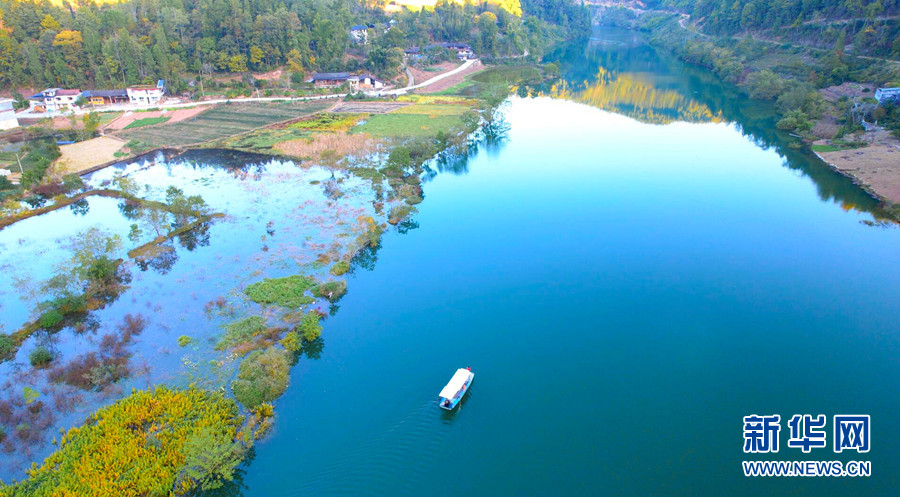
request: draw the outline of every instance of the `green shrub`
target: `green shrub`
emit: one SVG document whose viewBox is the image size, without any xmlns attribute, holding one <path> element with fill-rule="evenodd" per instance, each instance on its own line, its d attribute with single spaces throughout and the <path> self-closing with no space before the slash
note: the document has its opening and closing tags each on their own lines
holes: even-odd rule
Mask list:
<svg viewBox="0 0 900 497">
<path fill-rule="evenodd" d="M 39 324 L 42 328 L 46 329 L 50 329 L 54 328 L 59 325 L 62 321 L 64 317 L 62 313 L 56 309 L 50 309 L 42 314 L 39 320 Z"/>
<path fill-rule="evenodd" d="M 192 338 L 186 335 L 182 335 L 178 337 L 177 342 L 180 347 L 184 347 L 191 344 L 194 340 Z"/>
<path fill-rule="evenodd" d="M 285 336 L 280 342 L 282 345 L 288 352 L 295 353 L 301 350 L 302 346 L 300 335 L 295 331 L 289 331 Z"/>
<path fill-rule="evenodd" d="M 389 214 L 388 222 L 393 225 L 397 225 L 408 217 L 413 208 L 408 205 L 397 205 L 392 208 Z"/>
<path fill-rule="evenodd" d="M 304 341 L 311 342 L 315 340 L 321 336 L 322 327 L 320 324 L 320 315 L 314 312 L 311 312 L 303 316 L 299 325 L 298 328 Z"/>
<path fill-rule="evenodd" d="M 269 402 L 281 396 L 288 386 L 289 378 L 289 358 L 287 352 L 274 347 L 270 347 L 264 351 L 255 351 L 249 354 L 240 364 L 237 379 L 232 382 L 231 387 L 236 399 L 247 408 L 253 408 L 265 402 Z"/>
<path fill-rule="evenodd" d="M 39 346 L 32 351 L 29 356 L 29 360 L 32 366 L 39 367 L 45 366 L 50 363 L 53 359 L 53 354 L 47 347 L 43 346 Z"/>
<path fill-rule="evenodd" d="M 250 341 L 256 336 L 265 331 L 267 327 L 264 318 L 254 315 L 227 325 L 225 334 L 216 346 L 216 350 L 225 350 Z"/>
<path fill-rule="evenodd" d="M 329 272 L 333 275 L 338 276 L 342 275 L 348 272 L 350 268 L 350 264 L 346 261 L 342 260 L 335 264 L 331 267 Z"/>
<path fill-rule="evenodd" d="M 276 304 L 283 307 L 296 308 L 314 301 L 304 293 L 315 285 L 315 280 L 302 275 L 294 275 L 284 278 L 264 279 L 264 280 L 250 285 L 245 289 L 245 293 L 253 302 L 264 304 Z"/>
<path fill-rule="evenodd" d="M 338 280 L 320 284 L 312 288 L 312 293 L 317 297 L 329 299 L 331 301 L 335 301 L 345 294 L 348 286 L 344 280 Z"/>
<path fill-rule="evenodd" d="M 0 362 L 4 361 L 11 356 L 15 348 L 15 343 L 12 337 L 6 334 L 0 333 Z"/>
</svg>

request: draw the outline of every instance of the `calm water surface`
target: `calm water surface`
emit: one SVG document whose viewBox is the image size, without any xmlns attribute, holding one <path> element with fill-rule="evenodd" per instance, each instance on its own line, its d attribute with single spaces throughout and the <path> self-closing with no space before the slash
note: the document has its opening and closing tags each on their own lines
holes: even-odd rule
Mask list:
<svg viewBox="0 0 900 497">
<path fill-rule="evenodd" d="M 705 74 L 679 65 L 627 36 L 602 36 L 587 45 L 574 45 L 554 54 L 576 93 L 589 89 L 600 67 L 668 91 L 709 109 L 713 117 L 683 120 L 658 118 L 679 113 L 662 105 L 650 116 L 639 101 L 599 108 L 601 99 L 512 98 L 505 108 L 507 140 L 481 151 L 461 174 L 442 174 L 426 185 L 415 231 L 386 235 L 373 272 L 356 272 L 337 315 L 326 322 L 326 345 L 319 361 L 303 361 L 293 370 L 291 387 L 279 402 L 274 433 L 259 444 L 243 478 L 244 495 L 585 495 L 796 496 L 896 495 L 900 487 L 895 471 L 900 465 L 900 405 L 894 384 L 900 375 L 898 316 L 900 230 L 867 226 L 876 204 L 843 178 L 785 144 L 772 130 L 770 109 L 749 106 Z M 742 454 L 742 417 L 753 413 L 782 415 L 781 451 L 768 460 L 872 460 L 872 478 L 748 479 L 741 472 Z M 788 417 L 808 413 L 831 415 L 855 412 L 872 416 L 872 450 L 866 455 L 833 454 L 830 445 L 807 456 L 786 446 Z M 448 415 L 436 406 L 435 396 L 456 368 L 466 366 L 477 372 L 473 388 L 459 410 Z"/>
</svg>

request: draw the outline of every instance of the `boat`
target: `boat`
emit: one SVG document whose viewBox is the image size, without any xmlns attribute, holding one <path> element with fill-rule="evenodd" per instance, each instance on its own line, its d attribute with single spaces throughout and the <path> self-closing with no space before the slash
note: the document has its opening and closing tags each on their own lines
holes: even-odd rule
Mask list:
<svg viewBox="0 0 900 497">
<path fill-rule="evenodd" d="M 442 390 L 439 395 L 440 399 L 439 404 L 442 409 L 449 410 L 453 410 L 459 403 L 468 390 L 474 378 L 474 374 L 469 367 L 463 368 L 457 370 L 447 385 Z"/>
</svg>

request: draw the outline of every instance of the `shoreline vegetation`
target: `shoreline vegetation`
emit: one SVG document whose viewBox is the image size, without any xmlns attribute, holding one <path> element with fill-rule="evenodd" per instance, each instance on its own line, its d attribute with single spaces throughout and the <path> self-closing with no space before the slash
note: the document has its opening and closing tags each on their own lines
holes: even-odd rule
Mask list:
<svg viewBox="0 0 900 497">
<path fill-rule="evenodd" d="M 27 471 L 27 479 L 0 488 L 0 496 L 49 495 L 62 489 L 82 495 L 106 495 L 118 492 L 130 495 L 182 494 L 228 485 L 255 440 L 266 434 L 275 412 L 272 402 L 288 388 L 290 368 L 304 355 L 314 356 L 321 349 L 323 312 L 311 306 L 318 298 L 333 306 L 347 291 L 346 275 L 357 258 L 379 247 L 381 236 L 389 225 L 402 230 L 424 197 L 421 184 L 428 162 L 449 154 L 465 154 L 473 133 L 492 124 L 497 109 L 521 74 L 541 78 L 541 69 L 528 64 L 521 70 L 499 65 L 474 74 L 480 76 L 439 95 L 413 94 L 398 98 L 384 109 L 381 101 L 344 101 L 344 112 L 319 112 L 182 149 L 232 150 L 296 160 L 300 169 L 313 165 L 353 175 L 371 184 L 376 212 L 384 216 L 384 225 L 369 216 L 359 216 L 354 223 L 355 238 L 347 241 L 344 252 L 324 251 L 317 259 L 328 274 L 324 280 L 303 273 L 254 281 L 242 290 L 244 297 L 260 307 L 259 312 L 228 323 L 214 348 L 224 359 L 237 361 L 234 379 L 220 378 L 215 394 L 195 386 L 174 390 L 160 384 L 147 390 L 137 390 L 92 414 L 83 425 L 69 429 L 44 463 Z M 41 284 L 44 293 L 55 297 L 38 305 L 36 318 L 9 336 L 0 334 L 0 363 L 15 357 L 17 348 L 37 330 L 53 332 L 83 325 L 92 311 L 111 303 L 128 288 L 130 264 L 147 264 L 173 250 L 170 242 L 228 215 L 211 211 L 202 198 L 186 196 L 175 186 L 166 190 L 166 202 L 140 198 L 141 187 L 127 176 L 117 175 L 110 185 L 90 190 L 73 178 L 59 179 L 41 201 L 46 204 L 29 210 L 14 200 L 8 200 L 0 228 L 99 197 L 120 199 L 120 209 L 136 221 L 127 239 L 142 242 L 122 255 L 123 235 L 92 231 L 56 276 Z M 127 374 L 127 343 L 147 325 L 140 315 L 120 327 L 132 330 L 117 340 L 114 352 L 83 356 L 64 364 L 49 351 L 38 348 L 31 354 L 33 367 L 72 385 L 110 385 Z M 325 195 L 335 202 L 346 194 L 334 179 L 321 182 Z M 233 315 L 225 300 L 207 304 L 207 313 Z M 103 464 L 84 467 L 78 463 L 85 455 L 103 453 Z M 169 124 L 161 123 L 128 131 L 165 133 Z M 195 338 L 185 335 L 178 337 L 178 347 L 190 347 Z M 0 430 L 0 441 L 15 435 Z M 143 469 L 134 474 L 132 464 L 139 464 Z"/>
<path fill-rule="evenodd" d="M 728 11 L 713 18 L 703 17 L 678 2 L 654 2 L 646 10 L 637 11 L 625 4 L 599 9 L 601 24 L 645 32 L 651 44 L 669 51 L 684 62 L 708 69 L 726 83 L 733 85 L 753 99 L 773 102 L 777 117 L 777 128 L 795 140 L 787 144 L 793 148 L 806 148 L 832 169 L 849 178 L 882 204 L 880 210 L 894 222 L 900 222 L 900 170 L 886 170 L 884 165 L 900 160 L 900 112 L 895 105 L 881 105 L 873 98 L 875 87 L 900 85 L 900 63 L 883 57 L 891 54 L 891 47 L 861 41 L 875 35 L 864 26 L 825 26 L 831 45 L 822 46 L 822 37 L 807 32 L 827 23 L 828 17 L 799 25 L 800 19 L 782 31 L 755 32 L 747 28 L 758 16 L 751 11 L 741 23 L 731 23 Z M 878 122 L 882 129 L 872 132 L 870 123 Z M 718 2 L 712 2 L 703 9 L 718 9 Z M 764 21 L 761 26 L 772 29 L 773 21 Z"/>
</svg>

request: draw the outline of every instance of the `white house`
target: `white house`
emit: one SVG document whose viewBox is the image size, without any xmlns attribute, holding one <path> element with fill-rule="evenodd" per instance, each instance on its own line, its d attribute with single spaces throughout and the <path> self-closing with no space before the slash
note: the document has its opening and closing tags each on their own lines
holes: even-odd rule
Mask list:
<svg viewBox="0 0 900 497">
<path fill-rule="evenodd" d="M 165 89 L 165 82 L 161 80 L 155 85 L 140 85 L 128 87 L 126 91 L 127 96 L 130 103 L 140 105 L 154 105 L 159 103 L 163 96 Z"/>
<path fill-rule="evenodd" d="M 0 131 L 15 128 L 19 126 L 15 113 L 13 105 L 14 101 L 11 99 L 7 99 L 0 99 Z"/>
<path fill-rule="evenodd" d="M 875 98 L 881 105 L 889 101 L 900 101 L 900 87 L 896 87 L 892 88 L 877 88 L 875 94 Z"/>
<path fill-rule="evenodd" d="M 370 90 L 375 89 L 375 90 L 384 88 L 385 84 L 384 82 L 369 74 L 362 74 L 355 76 L 351 76 L 350 81 L 352 90 Z"/>
<path fill-rule="evenodd" d="M 80 89 L 70 89 L 50 88 L 29 97 L 29 102 L 31 110 L 39 112 L 67 111 L 76 107 L 75 102 L 82 93 Z"/>
<path fill-rule="evenodd" d="M 367 44 L 368 31 L 367 26 L 363 25 L 355 25 L 350 28 L 350 38 L 356 43 Z"/>
</svg>

